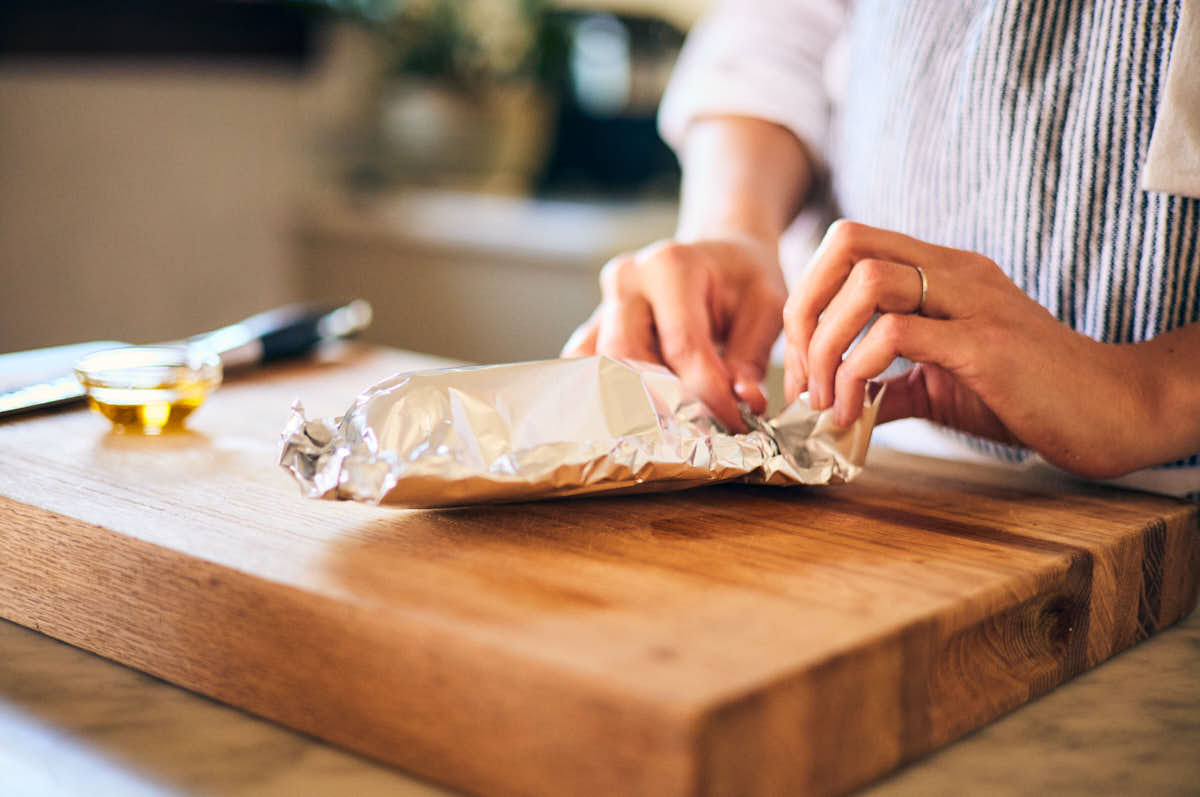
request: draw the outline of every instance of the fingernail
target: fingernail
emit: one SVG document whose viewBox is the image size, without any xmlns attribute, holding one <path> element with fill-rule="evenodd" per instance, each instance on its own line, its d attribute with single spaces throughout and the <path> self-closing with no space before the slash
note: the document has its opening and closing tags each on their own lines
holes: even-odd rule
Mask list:
<svg viewBox="0 0 1200 797">
<path fill-rule="evenodd" d="M 766 395 L 766 382 L 745 378 L 740 378 L 733 383 L 735 391 L 744 396 Z"/>
<path fill-rule="evenodd" d="M 814 410 L 823 411 L 828 407 L 828 403 L 821 386 L 809 383 L 810 404 Z"/>
<path fill-rule="evenodd" d="M 849 425 L 850 421 L 848 417 L 849 413 L 842 401 L 835 402 L 833 417 L 833 421 L 836 426 L 840 428 L 844 428 Z"/>
<path fill-rule="evenodd" d="M 733 387 L 735 396 L 739 402 L 750 405 L 752 412 L 757 408 L 753 406 L 756 402 L 754 392 L 749 382 L 739 380 L 735 382 Z"/>
</svg>

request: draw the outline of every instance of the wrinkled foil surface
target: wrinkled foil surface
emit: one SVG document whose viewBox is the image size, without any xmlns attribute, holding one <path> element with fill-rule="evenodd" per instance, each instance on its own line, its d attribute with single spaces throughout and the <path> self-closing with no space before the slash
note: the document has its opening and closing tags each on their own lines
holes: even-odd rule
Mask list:
<svg viewBox="0 0 1200 797">
<path fill-rule="evenodd" d="M 880 395 L 866 401 L 862 417 L 848 428 L 836 427 L 830 410 L 814 412 L 803 396 L 771 421 L 743 412 L 751 432 L 727 434 L 699 402 L 687 396 L 678 378 L 662 366 L 598 356 L 503 365 L 453 368 L 396 374 L 363 391 L 343 417 L 307 420 L 298 402 L 283 435 L 280 464 L 294 475 L 306 496 L 413 507 L 440 507 L 487 502 L 503 502 L 603 492 L 669 490 L 738 479 L 751 483 L 776 485 L 841 483 L 855 478 L 863 467 Z"/>
</svg>

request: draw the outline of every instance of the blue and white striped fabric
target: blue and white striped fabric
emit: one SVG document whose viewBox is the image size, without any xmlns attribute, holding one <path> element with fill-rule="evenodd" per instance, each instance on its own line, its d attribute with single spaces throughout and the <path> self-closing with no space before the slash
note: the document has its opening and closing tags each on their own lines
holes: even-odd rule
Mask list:
<svg viewBox="0 0 1200 797">
<path fill-rule="evenodd" d="M 1200 200 L 1140 190 L 1139 184 L 1180 13 L 1180 0 L 859 0 L 849 20 L 849 72 L 829 150 L 836 198 L 844 216 L 940 244 L 980 252 L 995 260 L 1023 290 L 1073 328 L 1103 342 L 1137 343 L 1179 326 L 1200 321 Z M 1031 455 L 1026 450 L 970 439 L 973 449 L 1017 463 Z M 1200 454 L 1162 468 L 1198 468 Z"/>
</svg>

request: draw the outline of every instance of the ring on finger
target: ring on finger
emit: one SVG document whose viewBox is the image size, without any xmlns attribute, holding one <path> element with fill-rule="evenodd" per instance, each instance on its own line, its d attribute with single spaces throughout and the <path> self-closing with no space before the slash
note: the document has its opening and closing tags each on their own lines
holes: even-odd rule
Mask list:
<svg viewBox="0 0 1200 797">
<path fill-rule="evenodd" d="M 919 315 L 923 314 L 923 312 L 926 302 L 928 290 L 928 282 L 925 270 L 920 266 L 912 266 L 916 271 L 920 279 L 920 297 L 914 313 Z"/>
</svg>

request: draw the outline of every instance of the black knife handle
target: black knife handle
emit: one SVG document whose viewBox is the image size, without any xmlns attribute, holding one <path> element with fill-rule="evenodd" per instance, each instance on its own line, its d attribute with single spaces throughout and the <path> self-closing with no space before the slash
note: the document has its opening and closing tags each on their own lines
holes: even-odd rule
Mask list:
<svg viewBox="0 0 1200 797">
<path fill-rule="evenodd" d="M 294 304 L 261 313 L 234 324 L 191 339 L 210 346 L 220 354 L 227 367 L 235 367 L 278 360 L 308 353 L 324 340 L 348 337 L 362 331 L 370 324 L 372 313 L 369 303 L 360 299 L 341 306 L 322 304 Z"/>
<path fill-rule="evenodd" d="M 308 353 L 322 340 L 318 330 L 320 317 L 306 317 L 267 332 L 259 337 L 262 347 L 260 359 L 264 363 Z"/>
</svg>

